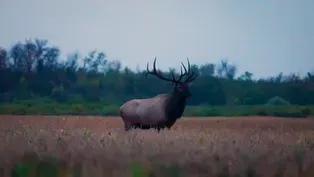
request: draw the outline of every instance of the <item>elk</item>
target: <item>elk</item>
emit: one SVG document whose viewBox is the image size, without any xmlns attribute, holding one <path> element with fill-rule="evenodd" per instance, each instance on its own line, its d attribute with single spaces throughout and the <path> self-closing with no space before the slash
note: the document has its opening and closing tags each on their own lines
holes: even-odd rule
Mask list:
<svg viewBox="0 0 314 177">
<path fill-rule="evenodd" d="M 120 108 L 120 115 L 124 123 L 125 131 L 128 131 L 133 128 L 148 129 L 152 128 L 158 131 L 165 128 L 169 129 L 173 126 L 177 119 L 181 117 L 185 109 L 186 104 L 186 100 L 192 96 L 191 92 L 189 88 L 193 80 L 197 78 L 197 74 L 193 72 L 191 74 L 189 60 L 187 57 L 188 65 L 188 70 L 181 61 L 181 71 L 180 75 L 178 79 L 176 79 L 174 74 L 172 71 L 172 78 L 168 78 L 164 77 L 161 71 L 156 69 L 156 57 L 155 57 L 152 71 L 149 70 L 149 63 L 147 63 L 147 68 L 146 77 L 149 75 L 153 75 L 162 80 L 173 83 L 173 92 L 166 94 L 159 94 L 155 97 L 144 99 L 135 99 L 125 102 Z M 188 77 L 183 81 L 181 81 L 184 76 Z M 184 69 L 184 73 L 182 73 L 182 65 Z"/>
</svg>

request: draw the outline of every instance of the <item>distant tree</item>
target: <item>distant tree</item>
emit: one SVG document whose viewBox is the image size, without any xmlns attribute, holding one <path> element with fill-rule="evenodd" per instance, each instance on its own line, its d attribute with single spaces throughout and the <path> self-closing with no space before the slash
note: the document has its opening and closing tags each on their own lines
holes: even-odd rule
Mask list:
<svg viewBox="0 0 314 177">
<path fill-rule="evenodd" d="M 238 78 L 241 80 L 251 81 L 252 79 L 253 74 L 250 72 L 247 71 Z"/>
<path fill-rule="evenodd" d="M 162 82 L 153 77 L 145 77 L 146 66 L 142 71 L 138 67 L 135 72 L 125 65 L 123 69 L 120 61 L 109 59 L 104 52 L 93 50 L 86 55 L 82 55 L 77 52 L 71 53 L 66 56 L 65 60 L 60 58 L 61 50 L 56 46 L 50 45 L 47 40 L 35 39 L 28 39 L 22 42 L 18 42 L 8 49 L 0 48 L 0 102 L 11 102 L 12 100 L 31 99 L 43 97 L 61 102 L 84 101 L 88 103 L 101 101 L 107 104 L 119 104 L 129 99 L 136 98 L 146 98 L 171 91 L 171 84 Z M 225 59 L 216 65 L 209 63 L 199 65 L 191 64 L 191 70 L 199 76 L 191 86 L 193 97 L 189 100 L 189 104 L 194 105 L 206 104 L 213 105 L 238 105 L 242 104 L 249 105 L 263 104 L 267 103 L 272 104 L 296 104 L 303 105 L 314 104 L 314 73 L 310 72 L 304 77 L 294 74 L 284 75 L 281 73 L 276 76 L 262 79 L 252 80 L 253 73 L 247 71 L 241 75 L 238 79 L 234 79 L 238 68 Z M 171 77 L 171 69 L 164 72 L 165 76 Z M 177 75 L 181 70 L 177 70 L 175 74 Z M 279 96 L 273 98 L 274 95 Z"/>
<path fill-rule="evenodd" d="M 203 65 L 202 65 L 199 67 L 199 71 L 200 75 L 207 76 L 214 76 L 215 72 L 215 65 L 213 64 L 207 63 Z"/>
<path fill-rule="evenodd" d="M 219 77 L 223 78 L 222 77 L 226 78 L 230 80 L 233 80 L 237 71 L 237 69 L 235 65 L 233 65 L 229 64 L 227 59 L 224 60 L 221 60 L 220 66 L 219 64 L 217 67 L 217 71 L 218 77 Z"/>
<path fill-rule="evenodd" d="M 4 48 L 0 47 L 0 70 L 3 71 L 8 68 L 9 68 L 9 65 L 8 56 L 7 52 Z"/>
</svg>

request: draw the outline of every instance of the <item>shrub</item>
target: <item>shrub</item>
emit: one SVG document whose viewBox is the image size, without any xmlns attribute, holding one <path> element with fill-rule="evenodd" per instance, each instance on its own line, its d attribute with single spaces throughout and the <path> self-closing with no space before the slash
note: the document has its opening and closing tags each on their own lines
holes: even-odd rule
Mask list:
<svg viewBox="0 0 314 177">
<path fill-rule="evenodd" d="M 307 117 L 311 115 L 311 110 L 309 108 L 305 108 L 301 110 L 302 115 L 305 117 Z"/>
<path fill-rule="evenodd" d="M 262 108 L 260 109 L 256 112 L 257 115 L 262 116 L 267 116 L 268 114 L 266 109 Z"/>
<path fill-rule="evenodd" d="M 103 112 L 102 114 L 106 116 L 110 116 L 119 115 L 119 106 L 111 105 L 113 106 L 107 106 L 103 108 Z"/>
<path fill-rule="evenodd" d="M 84 113 L 85 111 L 85 109 L 83 105 L 81 104 L 74 104 L 72 109 L 74 110 L 72 111 L 76 111 L 73 113 Z"/>
<path fill-rule="evenodd" d="M 14 94 L 11 92 L 7 92 L 5 93 L 1 93 L 0 96 L 0 103 L 11 102 L 14 100 Z"/>
<path fill-rule="evenodd" d="M 64 89 L 62 85 L 58 87 L 56 87 L 54 88 L 51 95 L 52 98 L 59 102 L 66 102 L 68 99 L 68 92 L 65 90 Z"/>
<path fill-rule="evenodd" d="M 293 118 L 301 118 L 305 116 L 300 112 L 286 112 L 278 111 L 274 111 L 272 115 L 274 116 L 281 117 L 285 117 L 290 118 L 288 117 Z"/>
<path fill-rule="evenodd" d="M 290 103 L 284 99 L 280 97 L 276 96 L 272 98 L 267 101 L 267 104 L 270 105 L 290 105 Z"/>
</svg>

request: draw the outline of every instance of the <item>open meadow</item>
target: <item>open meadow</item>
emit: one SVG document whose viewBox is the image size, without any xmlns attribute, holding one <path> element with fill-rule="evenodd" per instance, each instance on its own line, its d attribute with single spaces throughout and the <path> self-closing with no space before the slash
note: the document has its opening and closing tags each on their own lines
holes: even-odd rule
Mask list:
<svg viewBox="0 0 314 177">
<path fill-rule="evenodd" d="M 135 130 L 125 133 L 122 121 L 119 117 L 79 116 L 18 116 L 0 115 L 0 151 L 1 157 L 0 162 L 4 175 L 9 175 L 14 166 L 14 173 L 20 175 L 29 169 L 31 174 L 47 173 L 59 176 L 71 176 L 75 177 L 84 176 L 194 176 L 309 176 L 314 177 L 314 118 L 285 118 L 265 117 L 197 118 L 187 117 L 179 119 L 171 130 L 165 130 L 158 133 L 152 130 Z M 35 151 L 37 155 L 30 153 Z"/>
</svg>

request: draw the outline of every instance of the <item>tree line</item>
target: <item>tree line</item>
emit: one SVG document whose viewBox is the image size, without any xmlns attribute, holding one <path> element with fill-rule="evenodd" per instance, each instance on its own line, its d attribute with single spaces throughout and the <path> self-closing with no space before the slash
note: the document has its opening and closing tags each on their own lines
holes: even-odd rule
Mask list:
<svg viewBox="0 0 314 177">
<path fill-rule="evenodd" d="M 0 46 L 0 73 L 1 77 L 0 82 L 0 103 L 9 103 L 18 100 L 30 100 L 44 98 L 61 103 L 78 102 L 101 102 L 105 104 L 120 104 L 130 99 L 152 97 L 158 94 L 172 91 L 172 85 L 168 83 L 149 76 L 145 77 L 146 70 L 140 70 L 134 71 L 126 66 L 122 67 L 121 61 L 109 60 L 104 52 L 92 51 L 85 56 L 81 56 L 76 51 L 63 59 L 60 55 L 61 51 L 58 47 L 49 45 L 47 40 L 36 39 L 32 40 L 30 39 L 23 42 L 18 42 L 8 49 Z M 202 65 L 191 65 L 191 69 L 200 76 L 192 83 L 191 90 L 193 95 L 188 102 L 189 105 L 263 105 L 271 102 L 281 104 L 310 105 L 314 105 L 314 72 L 308 72 L 306 77 L 301 77 L 295 74 L 284 76 L 282 73 L 276 76 L 263 79 L 252 79 L 253 73 L 247 71 L 238 77 L 234 77 L 237 73 L 237 67 L 231 64 L 226 60 L 221 60 L 220 64 L 206 63 Z M 163 73 L 170 78 L 172 72 L 177 74 L 176 70 L 170 68 L 169 70 Z"/>
</svg>

